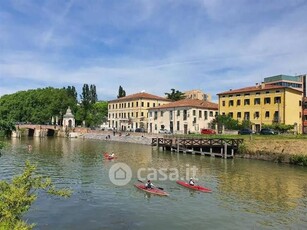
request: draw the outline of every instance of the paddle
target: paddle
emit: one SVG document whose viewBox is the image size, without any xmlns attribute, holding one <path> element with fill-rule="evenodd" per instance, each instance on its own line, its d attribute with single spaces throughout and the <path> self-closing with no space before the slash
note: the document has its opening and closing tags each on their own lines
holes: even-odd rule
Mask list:
<svg viewBox="0 0 307 230">
<path fill-rule="evenodd" d="M 161 190 L 164 190 L 164 188 L 160 187 L 153 186 Z M 144 183 L 143 181 L 139 180 L 138 179 L 139 182 Z"/>
</svg>

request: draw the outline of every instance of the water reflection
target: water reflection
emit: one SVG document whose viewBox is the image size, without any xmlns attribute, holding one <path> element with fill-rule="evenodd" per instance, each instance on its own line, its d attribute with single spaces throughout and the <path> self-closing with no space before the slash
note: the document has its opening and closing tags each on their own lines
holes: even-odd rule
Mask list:
<svg viewBox="0 0 307 230">
<path fill-rule="evenodd" d="M 180 223 L 192 219 L 195 229 L 202 228 L 226 229 L 234 220 L 237 229 L 264 228 L 268 226 L 279 228 L 283 226 L 299 229 L 303 226 L 307 228 L 307 168 L 276 164 L 261 161 L 238 159 L 223 159 L 159 151 L 156 147 L 126 143 L 121 143 L 91 140 L 56 138 L 32 138 L 27 139 L 12 139 L 10 149 L 5 151 L 0 159 L 0 179 L 6 179 L 22 170 L 23 162 L 28 159 L 32 162 L 37 164 L 39 172 L 52 177 L 57 185 L 73 187 L 74 195 L 70 200 L 59 204 L 50 199 L 44 198 L 38 202 L 36 209 L 43 213 L 48 213 L 57 219 L 45 218 L 43 223 L 59 229 L 74 229 L 65 227 L 65 217 L 71 212 L 80 218 L 74 219 L 76 230 L 85 225 L 80 222 L 86 218 L 92 219 L 86 229 L 101 229 L 101 225 L 108 228 L 117 220 L 108 214 L 112 212 L 115 216 L 122 215 L 121 225 L 127 224 L 133 229 L 141 229 L 150 225 L 164 229 L 168 228 L 177 229 L 194 228 L 184 224 L 177 226 L 175 219 Z M 158 186 L 162 186 L 171 196 L 167 198 L 160 198 L 138 190 L 133 185 L 137 180 L 137 173 L 142 168 L 165 169 L 165 175 L 158 174 L 159 179 L 167 174 L 167 180 L 154 182 Z M 120 187 L 113 185 L 108 178 L 108 171 L 116 162 L 124 162 L 132 168 L 133 178 L 130 184 Z M 173 169 L 177 169 L 179 180 L 188 178 L 194 165 L 197 169 L 196 175 L 198 184 L 213 189 L 212 194 L 205 194 L 182 187 L 171 180 Z M 115 152 L 117 159 L 110 161 L 105 159 L 102 153 L 106 152 Z M 29 216 L 37 222 L 42 222 L 41 215 L 33 211 Z M 148 214 L 154 215 L 159 222 L 146 218 Z M 145 178 L 149 171 L 143 171 L 140 175 Z M 60 205 L 62 211 L 54 211 L 59 209 L 55 204 Z M 218 220 L 219 215 L 223 217 L 223 221 Z M 28 145 L 33 146 L 29 152 Z M 202 220 L 206 217 L 206 223 Z M 167 213 L 163 215 L 158 212 Z"/>
</svg>

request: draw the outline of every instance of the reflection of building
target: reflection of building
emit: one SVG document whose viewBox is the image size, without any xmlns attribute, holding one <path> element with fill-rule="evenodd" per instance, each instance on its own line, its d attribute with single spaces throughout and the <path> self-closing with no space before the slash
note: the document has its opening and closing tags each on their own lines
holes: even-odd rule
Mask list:
<svg viewBox="0 0 307 230">
<path fill-rule="evenodd" d="M 153 108 L 149 108 L 149 132 L 156 133 L 161 129 L 166 129 L 174 133 L 179 133 L 186 134 L 189 132 L 195 132 L 199 133 L 201 128 L 208 128 L 209 123 L 214 119 L 217 114 L 218 110 L 218 104 L 202 100 L 194 99 L 184 99 L 177 101 L 173 102 Z"/>
<path fill-rule="evenodd" d="M 63 126 L 64 130 L 66 128 L 74 128 L 75 126 L 75 120 L 74 116 L 71 111 L 70 107 L 68 107 L 68 108 L 65 115 L 63 117 Z"/>
<path fill-rule="evenodd" d="M 186 99 L 196 99 L 208 101 L 211 101 L 211 95 L 205 93 L 200 90 L 192 90 L 184 92 L 184 95 Z"/>
<path fill-rule="evenodd" d="M 116 99 L 108 102 L 108 118 L 110 127 L 125 131 L 126 130 L 133 130 L 137 128 L 143 128 L 148 129 L 148 108 L 159 106 L 170 102 L 170 100 L 165 98 L 143 92 L 141 92 Z"/>
<path fill-rule="evenodd" d="M 278 123 L 290 125 L 294 125 L 296 130 L 301 134 L 302 128 L 302 91 L 292 88 L 283 86 L 266 84 L 261 84 L 255 86 L 232 90 L 224 92 L 218 94 L 219 98 L 219 113 L 222 115 L 230 115 L 232 118 L 240 121 L 247 120 L 252 123 L 252 129 L 259 131 L 263 124 L 269 124 Z"/>
</svg>

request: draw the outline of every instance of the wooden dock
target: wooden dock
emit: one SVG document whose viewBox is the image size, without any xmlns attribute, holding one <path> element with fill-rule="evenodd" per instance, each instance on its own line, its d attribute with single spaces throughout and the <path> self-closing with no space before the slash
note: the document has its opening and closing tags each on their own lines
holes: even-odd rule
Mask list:
<svg viewBox="0 0 307 230">
<path fill-rule="evenodd" d="M 233 158 L 235 154 L 239 150 L 239 145 L 243 143 L 243 139 L 232 139 L 210 138 L 206 139 L 200 138 L 188 138 L 169 137 L 165 138 L 152 138 L 152 145 L 169 151 L 186 153 L 210 156 L 228 158 Z"/>
</svg>

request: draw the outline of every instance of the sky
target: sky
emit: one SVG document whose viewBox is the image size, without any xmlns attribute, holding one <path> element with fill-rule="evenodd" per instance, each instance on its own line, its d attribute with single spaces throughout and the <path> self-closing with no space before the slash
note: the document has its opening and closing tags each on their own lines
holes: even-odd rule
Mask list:
<svg viewBox="0 0 307 230">
<path fill-rule="evenodd" d="M 99 100 L 111 100 L 117 98 L 119 86 L 122 86 L 128 95 L 143 91 L 160 96 L 170 93 L 172 88 L 182 92 L 194 89 L 198 89 L 212 95 L 213 101 L 217 101 L 217 93 L 254 85 L 261 82 L 266 77 L 282 74 L 289 75 L 307 74 L 307 0 L 145 0 L 0 0 L 0 96 L 23 90 L 51 87 L 60 88 L 70 86 L 75 86 L 80 96 L 84 84 L 95 84 Z"/>
</svg>

